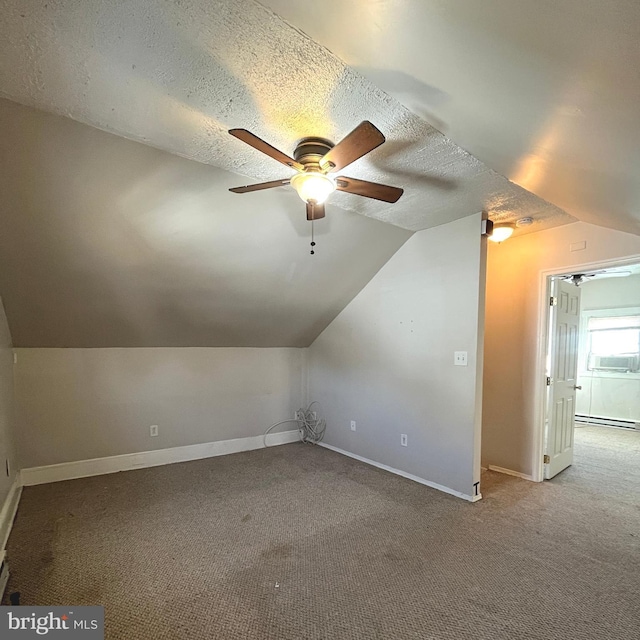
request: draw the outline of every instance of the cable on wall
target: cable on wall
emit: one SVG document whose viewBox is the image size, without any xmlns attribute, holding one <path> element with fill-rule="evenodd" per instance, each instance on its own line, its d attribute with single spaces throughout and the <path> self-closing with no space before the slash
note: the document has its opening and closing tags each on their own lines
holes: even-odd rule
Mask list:
<svg viewBox="0 0 640 640">
<path fill-rule="evenodd" d="M 316 444 L 323 439 L 326 428 L 326 420 L 318 418 L 318 411 L 311 411 L 312 407 L 316 404 L 316 409 L 320 408 L 317 401 L 310 403 L 306 410 L 298 409 L 298 418 L 301 440 L 306 443 Z"/>
<path fill-rule="evenodd" d="M 298 426 L 301 441 L 310 444 L 316 444 L 323 439 L 326 428 L 326 420 L 318 418 L 318 403 L 314 400 L 306 409 L 302 408 L 298 409 L 295 414 L 296 418 L 278 422 L 270 426 L 265 430 L 263 438 L 265 447 L 267 447 L 267 435 L 275 428 L 280 425 L 288 423 L 295 422 Z M 315 411 L 311 408 L 317 405 Z"/>
</svg>

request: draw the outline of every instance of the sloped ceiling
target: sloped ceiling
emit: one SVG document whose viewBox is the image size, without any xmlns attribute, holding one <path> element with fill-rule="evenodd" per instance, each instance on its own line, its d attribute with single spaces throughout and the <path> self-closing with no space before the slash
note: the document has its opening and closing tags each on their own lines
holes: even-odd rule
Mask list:
<svg viewBox="0 0 640 640">
<path fill-rule="evenodd" d="M 0 27 L 0 85 L 2 128 L 2 223 L 0 242 L 0 287 L 16 346 L 306 346 L 413 232 L 486 210 L 498 221 L 533 216 L 535 223 L 520 234 L 574 221 L 574 217 L 510 181 L 478 160 L 332 53 L 256 1 L 232 1 L 52 0 L 40 3 L 3 0 Z M 326 220 L 317 223 L 318 253 L 308 256 L 309 229 L 301 202 L 289 188 L 240 196 L 228 193 L 229 186 L 288 176 L 288 170 L 228 135 L 228 127 L 245 127 L 290 154 L 299 139 L 313 134 L 338 141 L 363 119 L 372 120 L 387 136 L 387 143 L 350 167 L 346 175 L 398 185 L 407 191 L 398 204 L 390 205 L 338 192 L 332 196 Z M 339 22 L 340 4 L 331 9 Z"/>
<path fill-rule="evenodd" d="M 640 235 L 640 2 L 633 0 L 383 0 L 324 0 L 318 3 L 264 0 L 264 3 L 436 127 L 491 168 L 584 221 Z"/>
<path fill-rule="evenodd" d="M 297 194 L 283 188 L 264 193 L 258 203 L 227 192 L 239 180 L 237 175 L 117 137 L 70 120 L 0 99 L 0 167 L 0 286 L 15 346 L 68 347 L 147 346 L 307 346 L 411 234 L 404 230 L 340 209 L 315 224 L 316 255 L 309 256 L 310 229 Z"/>
<path fill-rule="evenodd" d="M 390 142 L 350 167 L 347 175 L 403 186 L 407 192 L 395 206 L 340 193 L 331 198 L 334 205 L 411 230 L 425 229 L 487 209 L 498 217 L 534 216 L 534 230 L 574 221 L 566 213 L 513 184 L 470 155 L 322 47 L 253 0 L 228 0 L 154 1 L 60 0 L 26 6 L 19 0 L 7 0 L 0 31 L 3 53 L 0 65 L 0 96 L 70 117 L 80 122 L 260 181 L 289 177 L 291 171 L 227 135 L 230 127 L 245 127 L 287 153 L 292 153 L 297 141 L 310 134 L 338 141 L 362 120 L 369 119 L 385 134 Z"/>
</svg>

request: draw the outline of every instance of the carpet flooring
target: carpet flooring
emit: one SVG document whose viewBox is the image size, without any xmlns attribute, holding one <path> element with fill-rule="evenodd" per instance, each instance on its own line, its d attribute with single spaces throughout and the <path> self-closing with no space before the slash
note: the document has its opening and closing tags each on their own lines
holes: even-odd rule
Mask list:
<svg viewBox="0 0 640 640">
<path fill-rule="evenodd" d="M 296 444 L 199 461 L 25 488 L 7 550 L 12 575 L 6 592 L 21 591 L 23 604 L 104 604 L 108 640 L 382 639 L 629 640 L 640 637 L 640 433 L 586 426 L 576 430 L 576 463 L 552 481 L 537 484 L 492 472 L 483 474 L 483 500 L 474 505 L 318 447 Z"/>
</svg>

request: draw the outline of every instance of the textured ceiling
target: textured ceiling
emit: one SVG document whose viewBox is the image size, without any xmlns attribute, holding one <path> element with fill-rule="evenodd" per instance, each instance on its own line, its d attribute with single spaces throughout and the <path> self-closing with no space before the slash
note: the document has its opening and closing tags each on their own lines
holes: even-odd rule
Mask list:
<svg viewBox="0 0 640 640">
<path fill-rule="evenodd" d="M 263 0 L 265 4 L 432 124 L 497 172 L 584 221 L 640 235 L 640 3 L 636 0 L 381 0 L 324 0 L 318 3 Z"/>
<path fill-rule="evenodd" d="M 457 41 L 434 52 L 432 16 L 415 7 L 440 7 L 443 21 L 452 11 L 440 2 L 323 2 L 328 22 L 312 3 L 270 3 L 321 45 L 254 0 L 120 0 L 48 0 L 44 2 L 0 1 L 0 131 L 0 289 L 16 346 L 307 346 L 413 232 L 487 210 L 496 222 L 532 216 L 535 224 L 515 231 L 522 234 L 574 221 L 574 217 L 503 177 L 501 171 L 515 178 L 513 152 L 503 138 L 527 153 L 536 131 L 525 118 L 523 140 L 514 138 L 518 123 L 512 112 L 526 96 L 534 112 L 538 104 L 510 74 L 501 79 L 502 67 L 479 47 L 472 79 L 464 75 L 468 46 L 477 39 L 472 29 L 442 32 Z M 350 167 L 344 174 L 404 187 L 405 195 L 394 206 L 342 193 L 332 194 L 325 219 L 316 224 L 317 255 L 308 256 L 309 228 L 300 199 L 289 187 L 237 196 L 228 187 L 289 176 L 291 171 L 227 134 L 229 127 L 245 127 L 289 154 L 303 136 L 321 136 L 337 141 L 367 118 L 387 135 L 387 143 Z M 447 85 L 448 79 L 476 88 L 511 82 L 514 93 L 495 91 L 491 107 Z M 517 179 L 540 194 L 556 194 L 544 189 L 550 174 L 545 168 L 542 182 Z M 586 178 L 576 198 L 597 189 L 602 182 Z M 435 68 L 443 72 L 428 85 L 414 78 Z M 487 161 L 486 165 L 441 133 L 438 128 Z M 332 24 L 345 36 L 336 43 L 329 29 Z M 624 185 L 616 205 L 632 195 Z M 414 103 L 417 95 L 430 109 L 421 111 Z M 368 56 L 359 51 L 363 41 L 370 42 Z M 544 84 L 533 74 L 533 92 Z M 638 134 L 629 130 L 628 150 Z M 461 114 L 446 109 L 464 103 Z M 623 122 L 630 114 L 620 107 Z"/>
<path fill-rule="evenodd" d="M 39 3 L 4 0 L 0 30 L 0 96 L 59 114 L 197 161 L 262 181 L 287 176 L 288 170 L 226 134 L 229 127 L 245 127 L 290 154 L 299 138 L 315 134 L 337 141 L 362 120 L 369 119 L 387 135 L 388 143 L 350 167 L 346 175 L 403 186 L 406 194 L 396 205 L 389 205 L 342 193 L 333 194 L 332 205 L 411 230 L 427 228 L 486 210 L 497 220 L 512 220 L 525 216 L 534 216 L 535 224 L 517 232 L 525 233 L 573 221 L 573 217 L 512 183 L 470 155 L 328 51 L 255 1 L 166 1 L 51 0 Z M 382 56 L 404 48 L 403 36 L 395 32 L 393 41 L 378 44 Z M 341 3 L 322 3 L 334 23 L 345 26 Z M 238 196 L 263 207 L 263 193 Z M 351 11 L 347 17 L 352 29 L 358 30 L 359 14 Z M 311 3 L 295 3 L 305 15 L 311 16 Z M 393 21 L 383 23 L 380 31 L 393 30 Z M 216 183 L 220 194 L 228 185 L 224 179 Z M 246 206 L 229 201 L 228 207 Z"/>
<path fill-rule="evenodd" d="M 121 138 L 70 120 L 0 99 L 0 288 L 15 347 L 199 346 L 307 346 L 412 233 L 335 207 L 327 218 L 315 223 L 317 255 L 309 256 L 310 227 L 297 194 L 282 187 L 262 194 L 259 199 L 241 198 L 226 190 L 238 182 L 238 176 Z"/>
</svg>

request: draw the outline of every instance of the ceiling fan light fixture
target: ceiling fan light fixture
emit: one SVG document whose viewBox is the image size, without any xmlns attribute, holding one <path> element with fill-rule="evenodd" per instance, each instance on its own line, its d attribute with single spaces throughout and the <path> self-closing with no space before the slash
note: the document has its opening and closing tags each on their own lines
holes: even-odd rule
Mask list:
<svg viewBox="0 0 640 640">
<path fill-rule="evenodd" d="M 324 203 L 327 199 L 336 189 L 336 183 L 331 177 L 319 172 L 310 172 L 308 171 L 299 173 L 293 176 L 290 182 L 302 200 L 307 203 L 320 204 Z"/>
<path fill-rule="evenodd" d="M 508 239 L 513 234 L 514 228 L 514 224 L 498 224 L 493 226 L 493 231 L 489 239 L 495 242 L 499 243 L 504 241 Z"/>
</svg>

